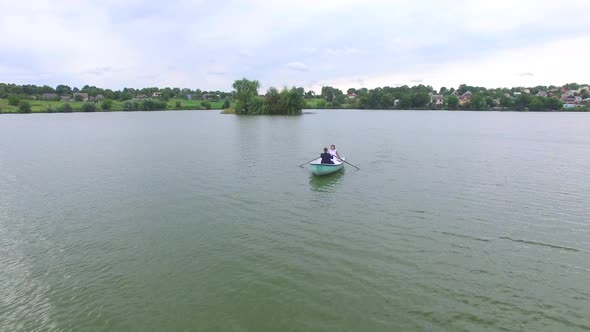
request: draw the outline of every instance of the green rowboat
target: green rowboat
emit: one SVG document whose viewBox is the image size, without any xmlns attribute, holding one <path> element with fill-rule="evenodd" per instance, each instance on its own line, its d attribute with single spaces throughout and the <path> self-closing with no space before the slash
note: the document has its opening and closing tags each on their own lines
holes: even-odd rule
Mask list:
<svg viewBox="0 0 590 332">
<path fill-rule="evenodd" d="M 344 166 L 344 162 L 345 158 L 343 158 L 343 161 L 334 161 L 334 164 L 322 164 L 321 162 L 321 158 L 319 158 L 309 163 L 312 174 L 320 176 L 325 175 L 331 174 L 341 170 Z"/>
</svg>

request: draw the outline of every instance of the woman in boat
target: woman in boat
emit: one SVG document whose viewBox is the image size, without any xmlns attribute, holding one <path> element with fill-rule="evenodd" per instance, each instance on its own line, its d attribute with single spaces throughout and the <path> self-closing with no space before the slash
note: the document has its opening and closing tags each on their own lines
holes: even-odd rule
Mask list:
<svg viewBox="0 0 590 332">
<path fill-rule="evenodd" d="M 336 151 L 335 145 L 331 145 L 330 150 L 331 151 L 329 151 L 332 156 L 333 157 L 337 160 L 341 162 L 342 162 L 342 159 L 339 155 L 337 149 Z"/>
<path fill-rule="evenodd" d="M 329 153 L 327 148 L 324 148 L 324 153 L 321 154 L 321 163 L 324 164 L 334 164 L 334 162 L 332 160 L 332 155 Z"/>
</svg>

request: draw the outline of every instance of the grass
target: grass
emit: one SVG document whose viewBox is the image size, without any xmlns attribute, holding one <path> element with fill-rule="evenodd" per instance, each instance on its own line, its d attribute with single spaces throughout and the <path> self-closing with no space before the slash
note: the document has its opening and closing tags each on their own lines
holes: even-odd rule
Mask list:
<svg viewBox="0 0 590 332">
<path fill-rule="evenodd" d="M 167 104 L 167 110 L 199 110 L 204 109 L 201 104 L 201 100 L 192 100 L 170 99 Z M 59 101 L 29 100 L 26 100 L 31 104 L 32 112 L 35 113 L 46 113 L 49 107 L 55 110 L 59 109 L 65 102 Z M 0 99 L 0 113 L 18 113 L 18 106 L 14 106 L 9 104 L 7 99 Z M 112 108 L 107 111 L 123 111 L 123 102 L 113 100 Z M 82 102 L 72 101 L 74 102 L 69 102 L 75 112 L 80 112 L 84 103 Z M 221 110 L 223 107 L 223 101 L 210 101 L 212 110 Z M 103 111 L 98 103 L 97 105 L 97 111 Z M 175 106 L 177 101 L 180 102 L 180 107 Z"/>
</svg>

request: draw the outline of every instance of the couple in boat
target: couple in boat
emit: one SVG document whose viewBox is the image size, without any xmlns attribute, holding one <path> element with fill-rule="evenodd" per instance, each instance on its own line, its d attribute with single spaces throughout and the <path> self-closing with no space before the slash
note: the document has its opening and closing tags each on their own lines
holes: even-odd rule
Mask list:
<svg viewBox="0 0 590 332">
<path fill-rule="evenodd" d="M 334 164 L 334 161 L 337 161 L 338 163 L 342 163 L 342 159 L 339 155 L 337 149 L 336 151 L 335 145 L 331 145 L 330 150 L 326 148 L 323 149 L 324 153 L 320 154 L 322 164 Z"/>
</svg>

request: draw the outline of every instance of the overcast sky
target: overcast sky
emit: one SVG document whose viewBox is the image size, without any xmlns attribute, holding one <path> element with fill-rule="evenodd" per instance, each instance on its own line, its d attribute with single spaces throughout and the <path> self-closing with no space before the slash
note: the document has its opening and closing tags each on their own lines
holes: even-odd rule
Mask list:
<svg viewBox="0 0 590 332">
<path fill-rule="evenodd" d="M 487 1 L 437 0 L 389 0 L 299 0 L 295 1 L 239 0 L 195 1 L 181 0 L 154 1 L 124 0 L 34 0 L 28 1 L 0 0 L 0 82 L 44 85 L 66 84 L 80 87 L 86 84 L 108 88 L 166 86 L 230 91 L 233 80 L 245 77 L 259 80 L 263 87 L 301 86 L 318 91 L 323 84 L 341 88 L 407 85 L 457 86 L 462 83 L 491 87 L 524 86 L 590 82 L 590 0 L 571 0 L 563 3 L 543 0 L 501 0 Z"/>
</svg>

